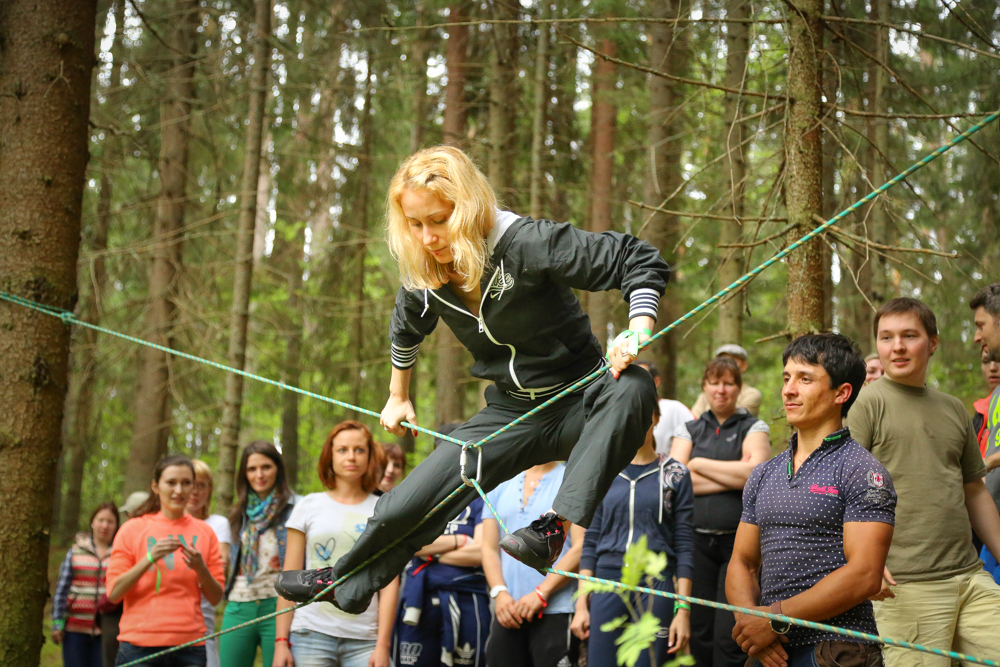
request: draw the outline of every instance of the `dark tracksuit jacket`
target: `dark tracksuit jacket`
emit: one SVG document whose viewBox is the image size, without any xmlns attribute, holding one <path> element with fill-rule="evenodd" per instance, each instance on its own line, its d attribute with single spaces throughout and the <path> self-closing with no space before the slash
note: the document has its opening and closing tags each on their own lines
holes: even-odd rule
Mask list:
<svg viewBox="0 0 1000 667">
<path fill-rule="evenodd" d="M 414 365 L 420 344 L 442 319 L 474 356 L 473 375 L 496 383 L 486 391 L 487 407 L 450 435 L 462 441 L 477 441 L 507 424 L 604 364 L 600 344 L 591 332 L 590 323 L 572 290 L 601 291 L 619 289 L 630 305 L 630 317 L 655 314 L 669 278 L 669 268 L 656 248 L 634 237 L 614 232 L 589 233 L 568 225 L 498 212 L 496 226 L 487 241 L 491 259 L 480 283 L 482 298 L 477 317 L 447 288 L 411 291 L 400 288 L 389 328 L 393 367 L 404 370 Z M 616 474 L 626 466 L 641 445 L 652 419 L 657 392 L 650 376 L 642 368 L 631 367 L 616 381 L 607 373 L 543 411 L 499 435 L 483 447 L 483 488 L 488 491 L 533 465 L 567 459 L 566 474 L 553 508 L 570 521 L 586 526 Z M 461 484 L 458 445 L 442 445 L 379 502 L 364 534 L 334 568 L 337 575 L 346 573 L 402 535 Z M 469 487 L 444 509 L 337 589 L 338 604 L 349 611 L 365 609 L 372 594 L 398 575 L 414 552 L 441 534 L 449 516 L 455 515 L 477 494 Z M 478 451 L 472 450 L 469 457 L 469 473 L 476 471 Z"/>
<path fill-rule="evenodd" d="M 646 535 L 648 550 L 667 555 L 667 567 L 651 587 L 673 593 L 673 576 L 691 579 L 693 572 L 693 518 L 694 498 L 690 474 L 687 467 L 668 456 L 645 465 L 630 464 L 615 479 L 586 532 L 579 568 L 593 571 L 596 577 L 620 581 L 624 556 L 629 546 Z M 612 665 L 616 663 L 617 647 L 615 643 L 622 630 L 606 632 L 600 630 L 602 625 L 628 613 L 628 609 L 616 593 L 593 594 L 590 605 L 591 631 L 588 647 L 591 664 Z M 673 600 L 658 596 L 653 598 L 653 611 L 663 628 L 669 627 L 673 614 Z M 660 632 L 653 644 L 656 666 L 668 661 L 669 637 Z M 649 609 L 648 595 L 636 595 L 632 602 L 636 608 Z M 638 665 L 649 665 L 649 653 L 643 651 Z"/>
</svg>

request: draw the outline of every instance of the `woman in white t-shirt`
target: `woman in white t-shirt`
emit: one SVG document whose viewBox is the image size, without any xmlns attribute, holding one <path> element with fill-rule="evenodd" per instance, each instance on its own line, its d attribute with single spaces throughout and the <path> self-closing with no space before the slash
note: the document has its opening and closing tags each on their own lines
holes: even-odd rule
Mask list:
<svg viewBox="0 0 1000 667">
<path fill-rule="evenodd" d="M 228 564 L 229 547 L 231 540 L 230 524 L 227 518 L 218 514 L 208 514 L 211 504 L 214 484 L 211 467 L 199 459 L 193 460 L 196 478 L 185 511 L 189 515 L 204 521 L 211 527 L 219 542 L 219 549 L 223 564 L 223 572 L 225 572 Z M 215 616 L 216 608 L 203 595 L 201 607 L 204 615 L 207 634 L 215 632 Z M 217 639 L 206 640 L 207 667 L 220 667 Z"/>
<path fill-rule="evenodd" d="M 372 492 L 377 488 L 385 462 L 383 450 L 374 441 L 369 430 L 360 422 L 344 421 L 332 429 L 319 456 L 318 473 L 326 491 L 309 495 L 296 504 L 287 522 L 287 542 L 284 570 L 318 569 L 331 566 L 354 545 L 374 511 L 377 498 Z M 327 602 L 312 603 L 296 611 L 278 616 L 273 667 L 389 667 L 392 631 L 398 596 L 398 578 L 387 585 L 372 601 L 367 610 L 358 615 L 346 614 Z M 276 608 L 280 611 L 295 605 L 280 597 Z"/>
</svg>

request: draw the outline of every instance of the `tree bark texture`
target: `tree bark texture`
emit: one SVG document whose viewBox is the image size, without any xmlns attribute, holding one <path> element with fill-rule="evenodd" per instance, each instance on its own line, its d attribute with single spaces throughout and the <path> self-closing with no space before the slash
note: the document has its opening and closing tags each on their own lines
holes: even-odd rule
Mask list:
<svg viewBox="0 0 1000 667">
<path fill-rule="evenodd" d="M 444 322 L 440 322 L 435 331 L 436 343 L 435 419 L 437 424 L 455 421 L 464 421 L 464 387 L 459 384 L 461 373 L 462 348 L 457 338 Z M 465 138 L 467 114 L 465 95 L 466 70 L 468 65 L 468 26 L 450 26 L 446 53 L 447 83 L 445 92 L 444 141 L 448 144 L 461 146 Z M 465 13 L 466 3 L 460 2 L 450 5 L 449 22 L 463 21 L 467 19 Z"/>
<path fill-rule="evenodd" d="M 515 114 L 517 109 L 520 91 L 517 85 L 518 53 L 517 28 L 509 24 L 498 23 L 493 25 L 492 46 L 490 56 L 492 75 L 490 79 L 490 113 L 489 117 L 490 145 L 488 169 L 489 178 L 502 204 L 516 210 L 519 203 L 514 181 L 514 158 L 517 152 L 512 145 L 516 138 Z M 519 15 L 508 2 L 495 2 L 493 8 L 496 19 L 516 19 Z"/>
<path fill-rule="evenodd" d="M 569 185 L 579 182 L 580 164 L 576 157 L 572 142 L 579 140 L 579 132 L 574 108 L 577 97 L 577 48 L 560 48 L 554 53 L 555 69 L 554 103 L 550 111 L 552 122 L 552 129 L 554 158 L 549 170 L 553 177 L 550 183 L 549 204 L 549 214 L 552 219 L 560 222 L 568 220 L 570 216 L 569 197 Z M 573 35 L 573 26 L 565 26 L 561 29 Z"/>
<path fill-rule="evenodd" d="M 255 32 L 253 40 L 253 62 L 251 70 L 246 149 L 242 182 L 241 205 L 237 231 L 233 299 L 231 308 L 228 357 L 231 367 L 241 370 L 245 369 L 250 298 L 252 290 L 254 233 L 257 215 L 258 188 L 262 155 L 262 145 L 266 115 L 267 90 L 270 67 L 271 0 L 255 0 Z M 223 415 L 216 480 L 218 511 L 227 515 L 235 492 L 235 472 L 239 446 L 244 377 L 231 372 L 226 378 Z"/>
<path fill-rule="evenodd" d="M 886 182 L 886 157 L 888 153 L 888 118 L 869 118 L 867 126 L 869 165 L 868 174 L 874 189 Z M 870 299 L 875 309 L 894 296 L 892 286 L 887 277 L 887 263 L 884 258 L 869 251 L 868 261 L 872 275 Z M 867 238 L 879 244 L 891 245 L 886 204 L 886 196 L 884 193 L 869 206 Z M 869 63 L 869 101 L 874 112 L 884 114 L 887 110 L 887 88 L 888 76 L 885 69 L 876 63 Z M 888 64 L 889 52 L 888 26 L 874 26 L 874 53 L 882 63 Z M 888 21 L 889 0 L 872 0 L 870 16 L 874 21 Z"/>
<path fill-rule="evenodd" d="M 82 198 L 88 154 L 88 127 L 92 73 L 95 62 L 96 0 L 6 0 L 0 4 L 0 258 L 0 289 L 53 307 L 71 310 L 75 306 Z M 0 614 L 0 665 L 39 665 L 42 642 L 42 614 L 48 594 L 48 563 L 54 479 L 59 455 L 63 409 L 66 396 L 70 331 L 59 319 L 4 302 L 0 302 L 0 431 L 0 577 L 4 600 Z"/>
<path fill-rule="evenodd" d="M 69 387 L 63 426 L 63 479 L 57 479 L 55 500 L 58 505 L 64 478 L 66 493 L 62 503 L 58 537 L 61 543 L 68 544 L 79 529 L 82 491 L 85 466 L 92 450 L 93 429 L 92 425 L 94 382 L 96 367 L 97 331 L 82 327 L 74 332 L 69 379 Z M 119 161 L 121 143 L 115 134 L 109 133 L 104 140 L 96 221 L 86 243 L 93 258 L 89 264 L 82 267 L 81 280 L 84 284 L 77 309 L 77 318 L 97 325 L 100 321 L 101 303 L 107 280 L 104 252 L 107 248 L 111 219 L 113 188 L 111 175 Z M 117 2 L 114 6 L 115 33 L 111 49 L 112 62 L 105 103 L 114 115 L 119 110 L 114 106 L 121 83 L 121 71 L 124 58 L 123 45 L 125 12 L 123 2 Z"/>
<path fill-rule="evenodd" d="M 819 19 L 822 8 L 822 0 L 792 0 L 788 26 L 789 38 L 788 107 L 785 138 L 786 168 L 785 201 L 790 224 L 794 224 L 789 238 L 798 239 L 816 226 L 813 216 L 822 213 L 822 146 L 819 120 L 821 109 L 821 81 L 819 58 L 823 32 Z M 787 306 L 788 332 L 793 336 L 822 331 L 824 319 L 824 285 L 822 240 L 815 239 L 793 251 L 787 260 Z"/>
<path fill-rule="evenodd" d="M 742 114 L 742 97 L 734 93 L 726 93 L 724 104 L 726 131 L 724 170 L 724 181 L 730 193 L 730 213 L 736 220 L 720 222 L 720 242 L 724 244 L 739 243 L 743 235 L 743 218 L 745 214 L 745 185 L 747 170 L 743 142 L 743 123 L 738 120 Z M 727 60 L 723 86 L 740 90 L 746 84 L 746 69 L 749 46 L 749 25 L 745 22 L 750 16 L 750 4 L 748 0 L 729 0 L 727 4 L 727 17 L 735 20 L 726 24 Z M 720 345 L 728 343 L 742 344 L 746 291 L 742 289 L 720 304 L 718 311 L 718 322 L 715 334 L 715 344 Z M 726 254 L 719 272 L 720 286 L 728 286 L 740 278 L 743 272 L 744 252 L 739 248 L 725 249 Z"/>
<path fill-rule="evenodd" d="M 617 109 L 615 101 L 617 64 L 598 57 L 593 69 L 592 100 L 592 134 L 593 162 L 591 178 L 591 189 L 592 197 L 590 231 L 597 233 L 612 230 L 612 202 Z M 603 350 L 608 342 L 608 326 L 611 315 L 611 300 L 608 292 L 595 292 L 588 295 L 588 311 L 593 331 Z M 602 38 L 599 51 L 614 57 L 617 45 L 612 39 Z"/>
<path fill-rule="evenodd" d="M 411 128 L 410 147 L 411 154 L 423 147 L 425 130 L 427 119 L 427 56 L 430 44 L 425 31 L 418 31 L 410 41 L 411 50 L 410 54 L 415 82 L 412 95 L 413 115 L 413 124 Z M 417 2 L 415 9 L 416 17 L 416 25 L 423 25 L 424 8 L 422 2 Z"/>
<path fill-rule="evenodd" d="M 160 182 L 154 226 L 154 248 L 149 281 L 149 301 L 145 317 L 144 338 L 164 346 L 171 346 L 176 315 L 177 284 L 181 274 L 191 122 L 191 108 L 195 93 L 194 79 L 197 42 L 196 28 L 199 20 L 199 3 L 195 0 L 174 0 L 169 39 L 173 53 L 173 63 L 166 77 L 166 88 L 161 105 L 161 143 L 158 169 Z M 131 440 L 130 455 L 125 477 L 125 494 L 147 489 L 156 462 L 167 453 L 171 424 L 169 386 L 170 381 L 169 354 L 149 347 L 141 347 L 139 381 L 135 399 L 135 418 Z"/>
<path fill-rule="evenodd" d="M 650 102 L 647 135 L 648 164 L 643 196 L 646 202 L 656 205 L 677 188 L 682 179 L 681 158 L 683 147 L 680 139 L 683 119 L 679 108 L 682 98 L 680 85 L 663 77 L 652 76 L 648 79 Z M 650 67 L 679 74 L 686 72 L 690 55 L 687 32 L 668 22 L 650 23 Z M 668 261 L 679 236 L 679 219 L 675 216 L 653 211 L 644 213 L 642 237 L 658 248 Z M 676 393 L 676 336 L 670 331 L 651 346 L 649 354 L 661 370 L 660 392 L 664 396 L 673 398 Z M 657 326 L 666 326 L 680 314 L 676 305 L 675 288 L 672 282 L 660 304 Z M 657 0 L 652 6 L 655 18 L 679 18 L 686 12 L 687 4 L 678 0 Z"/>
<path fill-rule="evenodd" d="M 466 139 L 467 109 L 465 93 L 468 65 L 468 25 L 454 25 L 448 28 L 448 38 L 446 50 L 446 62 L 447 82 L 445 92 L 444 143 L 462 147 Z M 468 2 L 457 2 L 450 5 L 448 23 L 462 22 L 468 20 L 466 13 Z"/>
<path fill-rule="evenodd" d="M 549 94 L 548 74 L 549 64 L 548 48 L 549 40 L 549 24 L 539 24 L 538 29 L 534 83 L 534 107 L 533 112 L 529 206 L 530 216 L 534 219 L 544 218 L 543 205 L 544 180 L 543 165 L 543 154 L 547 130 L 547 110 Z M 539 3 L 538 18 L 545 19 L 548 15 L 548 0 Z"/>
<path fill-rule="evenodd" d="M 354 308 L 350 346 L 355 355 L 353 367 L 352 390 L 352 404 L 360 405 L 362 381 L 362 374 L 365 352 L 364 320 L 366 299 L 365 286 L 367 247 L 367 239 L 369 232 L 368 212 L 369 206 L 372 152 L 373 115 L 372 111 L 373 91 L 373 79 L 370 75 L 365 85 L 363 114 L 360 124 L 362 139 L 358 168 L 358 199 L 356 220 L 358 241 L 355 250 L 355 271 Z M 367 70 L 371 73 L 372 62 L 369 58 Z"/>
</svg>

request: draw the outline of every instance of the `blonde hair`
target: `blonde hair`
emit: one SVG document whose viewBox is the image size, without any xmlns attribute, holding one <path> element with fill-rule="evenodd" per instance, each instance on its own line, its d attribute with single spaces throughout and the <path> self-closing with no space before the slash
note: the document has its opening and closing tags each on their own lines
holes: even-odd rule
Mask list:
<svg viewBox="0 0 1000 667">
<path fill-rule="evenodd" d="M 209 513 L 211 505 L 214 487 L 214 481 L 211 467 L 206 463 L 199 459 L 192 460 L 195 476 L 195 483 L 200 479 L 205 479 L 208 483 L 208 494 L 204 505 L 202 509 L 203 516 L 197 518 L 205 519 Z"/>
<path fill-rule="evenodd" d="M 497 203 L 495 192 L 482 172 L 465 153 L 454 147 L 441 145 L 421 150 L 408 157 L 398 169 L 390 184 L 386 206 L 386 239 L 391 253 L 398 261 L 403 285 L 408 289 L 437 289 L 447 281 L 446 267 L 440 263 L 414 238 L 400 203 L 404 191 L 428 191 L 455 207 L 448 219 L 447 224 L 454 269 L 463 279 L 462 289 L 469 292 L 479 284 L 489 260 L 487 239 L 495 224 Z"/>
</svg>

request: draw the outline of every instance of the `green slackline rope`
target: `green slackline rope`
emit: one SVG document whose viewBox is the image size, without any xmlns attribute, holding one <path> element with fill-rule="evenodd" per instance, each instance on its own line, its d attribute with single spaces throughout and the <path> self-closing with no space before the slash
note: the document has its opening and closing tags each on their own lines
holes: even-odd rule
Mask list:
<svg viewBox="0 0 1000 667">
<path fill-rule="evenodd" d="M 127 663 L 121 667 L 131 667 L 145 661 L 292 611 L 316 601 L 413 533 L 416 529 L 458 496 L 466 486 L 473 486 L 496 516 L 495 511 L 476 479 L 471 481 L 465 476 L 464 461 L 466 450 L 480 447 L 494 438 L 589 383 L 607 371 L 607 366 L 590 374 L 541 404 L 476 443 L 466 442 L 402 421 L 403 426 L 462 446 L 462 476 L 465 483 L 454 490 L 417 523 L 411 531 L 398 538 L 328 586 L 311 600 L 165 650 L 150 656 Z M 1000 115 L 998 110 L 955 137 L 843 211 L 794 242 L 742 277 L 658 332 L 637 348 L 639 352 L 666 333 L 744 285 L 765 270 L 845 217 L 997 119 Z M 28 299 L 0 291 L 0 300 L 4 300 L 59 318 L 66 324 L 75 324 L 209 366 L 375 417 L 381 417 L 379 413 L 261 376 L 134 337 L 77 319 L 72 312 L 38 303 Z M 663 595 L 711 607 L 721 608 L 825 630 L 838 634 L 868 639 L 885 644 L 918 650 L 978 664 L 1000 667 L 1000 663 L 886 638 L 733 606 L 715 602 L 660 592 L 553 570 L 549 567 L 547 571 L 575 578 L 614 585 L 620 588 Z M 481 472 L 481 455 L 478 466 Z"/>
</svg>

